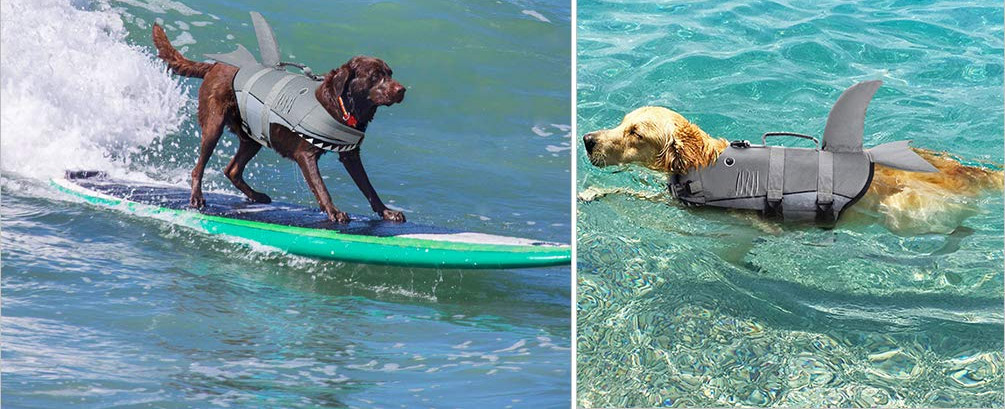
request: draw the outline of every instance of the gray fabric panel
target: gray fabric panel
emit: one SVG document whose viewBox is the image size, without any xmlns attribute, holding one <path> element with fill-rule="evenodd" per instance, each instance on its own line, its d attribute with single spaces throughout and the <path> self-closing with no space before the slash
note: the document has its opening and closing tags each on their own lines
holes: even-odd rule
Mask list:
<svg viewBox="0 0 1005 409">
<path fill-rule="evenodd" d="M 938 172 L 937 168 L 927 161 L 919 156 L 909 148 L 909 141 L 897 141 L 879 145 L 867 150 L 868 155 L 873 162 L 882 165 L 902 170 L 918 172 Z"/>
<path fill-rule="evenodd" d="M 782 199 L 784 191 L 785 148 L 777 147 L 771 147 L 769 150 L 769 164 L 766 196 L 768 200 L 776 201 Z"/>
<path fill-rule="evenodd" d="M 786 194 L 816 190 L 816 182 L 818 150 L 810 148 L 779 148 L 777 149 L 785 149 L 784 184 L 783 192 Z"/>
<path fill-rule="evenodd" d="M 734 148 L 730 147 L 722 152 L 714 165 L 698 171 L 693 171 L 684 177 L 683 181 L 699 181 L 703 196 L 707 200 L 715 200 L 742 197 L 764 197 L 767 186 L 768 149 L 763 147 L 741 148 Z M 727 161 L 732 162 L 733 166 L 726 166 Z"/>
<path fill-rule="evenodd" d="M 249 82 L 245 88 L 260 99 L 264 100 L 275 83 L 287 76 L 296 75 L 283 70 L 278 70 L 273 68 L 263 67 L 266 72 L 262 77 L 253 83 Z"/>
<path fill-rule="evenodd" d="M 833 152 L 833 190 L 834 194 L 850 198 L 854 197 L 867 187 L 872 166 L 865 152 L 847 153 Z"/>
<path fill-rule="evenodd" d="M 816 202 L 819 204 L 829 204 L 833 202 L 833 157 L 831 152 L 825 151 L 819 151 L 817 179 L 817 193 Z"/>
<path fill-rule="evenodd" d="M 269 147 L 271 142 L 268 136 L 269 135 L 268 124 L 263 118 L 268 118 L 269 112 L 259 100 L 253 96 L 249 96 L 246 100 L 245 104 L 246 114 L 243 113 L 242 120 L 251 138 L 264 146 Z M 264 122 L 266 128 L 262 128 Z"/>
<path fill-rule="evenodd" d="M 834 152 L 856 152 L 862 150 L 864 123 L 867 107 L 876 91 L 881 86 L 882 82 L 877 80 L 858 83 L 849 88 L 843 93 L 830 111 L 825 128 L 822 144 L 822 149 Z"/>
<path fill-rule="evenodd" d="M 270 109 L 270 115 L 262 115 L 262 124 L 263 134 L 268 138 L 270 138 L 270 128 L 269 124 L 273 122 L 271 113 L 275 111 L 276 99 L 282 89 L 291 81 L 296 77 L 293 75 L 288 75 L 275 83 L 267 95 L 263 100 L 264 105 Z"/>
<path fill-rule="evenodd" d="M 353 128 L 344 125 L 338 122 L 322 107 L 319 105 L 309 113 L 300 122 L 298 127 L 319 137 L 336 141 L 340 144 L 355 144 L 360 142 L 365 134 Z"/>
<path fill-rule="evenodd" d="M 269 67 L 275 67 L 280 61 L 280 56 L 278 44 L 272 29 L 260 13 L 252 11 L 250 13 L 258 42 L 260 55 L 262 59 L 263 64 Z"/>
</svg>

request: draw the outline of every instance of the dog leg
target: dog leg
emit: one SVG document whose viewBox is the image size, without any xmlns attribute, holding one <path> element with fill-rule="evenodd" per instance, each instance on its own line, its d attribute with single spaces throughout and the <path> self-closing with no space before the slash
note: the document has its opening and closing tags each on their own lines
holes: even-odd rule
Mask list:
<svg viewBox="0 0 1005 409">
<path fill-rule="evenodd" d="M 339 223 L 348 223 L 350 219 L 347 213 L 341 211 L 335 207 L 321 176 L 317 163 L 319 156 L 304 153 L 295 155 L 293 159 L 297 162 L 310 188 L 314 194 L 323 211 L 327 214 L 329 219 Z"/>
<path fill-rule="evenodd" d="M 202 134 L 199 157 L 195 166 L 192 171 L 192 185 L 190 200 L 190 206 L 197 208 L 201 208 L 205 206 L 205 201 L 202 191 L 202 180 L 206 166 L 222 134 L 224 122 L 221 116 L 215 117 L 210 117 L 204 118 L 200 116 L 200 123 Z"/>
<path fill-rule="evenodd" d="M 239 139 L 239 146 L 236 153 L 225 169 L 225 174 L 235 187 L 245 194 L 251 200 L 258 203 L 271 203 L 271 199 L 268 195 L 255 191 L 247 184 L 243 178 L 243 173 L 247 164 L 260 150 L 262 145 L 243 135 Z"/>
<path fill-rule="evenodd" d="M 340 160 L 361 192 L 362 192 L 368 201 L 373 211 L 381 215 L 384 220 L 399 222 L 405 222 L 405 217 L 402 212 L 390 209 L 382 202 L 377 193 L 370 182 L 362 163 L 359 148 L 348 152 L 340 152 Z"/>
</svg>

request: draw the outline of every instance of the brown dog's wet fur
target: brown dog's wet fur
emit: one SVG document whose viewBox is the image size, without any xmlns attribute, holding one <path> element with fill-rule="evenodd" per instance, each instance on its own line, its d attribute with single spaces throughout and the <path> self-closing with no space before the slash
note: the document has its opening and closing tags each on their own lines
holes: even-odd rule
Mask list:
<svg viewBox="0 0 1005 409">
<path fill-rule="evenodd" d="M 868 192 L 856 206 L 882 214 L 885 224 L 896 232 L 950 232 L 957 227 L 962 219 L 973 213 L 966 200 L 990 191 L 1003 191 L 1003 172 L 962 164 L 948 154 L 920 149 L 913 150 L 940 170 L 936 173 L 909 172 L 876 165 L 874 177 Z M 591 163 L 599 167 L 620 164 L 635 163 L 654 170 L 678 174 L 711 165 L 728 145 L 727 139 L 712 137 L 678 113 L 662 107 L 643 107 L 628 113 L 617 127 L 588 133 L 583 138 Z"/>
<path fill-rule="evenodd" d="M 198 93 L 198 120 L 202 134 L 199 158 L 192 172 L 192 190 L 190 205 L 201 209 L 205 204 L 202 189 L 202 179 L 206 165 L 226 126 L 239 137 L 239 145 L 236 153 L 225 169 L 225 173 L 232 183 L 252 201 L 263 203 L 272 202 L 268 195 L 253 190 L 242 177 L 247 164 L 263 147 L 243 132 L 233 84 L 238 68 L 222 63 L 207 63 L 188 60 L 171 45 L 162 28 L 155 23 L 152 35 L 159 56 L 175 74 L 204 79 Z M 342 123 L 342 116 L 336 98 L 342 97 L 348 112 L 356 117 L 357 122 L 353 127 L 364 132 L 380 106 L 390 106 L 403 100 L 405 88 L 391 77 L 393 72 L 384 61 L 373 57 L 357 56 L 326 75 L 315 96 L 328 113 Z M 270 130 L 272 148 L 284 157 L 294 160 L 298 165 L 321 208 L 331 220 L 347 224 L 349 216 L 335 207 L 317 166 L 317 161 L 326 151 L 312 145 L 289 129 L 273 123 Z M 339 152 L 339 158 L 357 186 L 366 197 L 373 210 L 386 220 L 404 222 L 405 218 L 401 212 L 389 209 L 383 204 L 365 173 L 358 148 L 348 152 Z"/>
</svg>

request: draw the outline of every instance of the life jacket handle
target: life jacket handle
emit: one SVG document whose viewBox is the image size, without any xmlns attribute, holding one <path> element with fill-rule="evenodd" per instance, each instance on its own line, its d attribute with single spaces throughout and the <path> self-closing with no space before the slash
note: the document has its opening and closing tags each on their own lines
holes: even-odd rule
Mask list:
<svg viewBox="0 0 1005 409">
<path fill-rule="evenodd" d="M 816 148 L 819 148 L 820 144 L 818 139 L 812 136 L 803 134 L 788 132 L 768 132 L 763 134 L 762 139 L 762 145 L 766 145 L 766 141 L 767 137 L 772 136 L 793 136 L 805 139 L 813 140 Z"/>
<path fill-rule="evenodd" d="M 290 66 L 300 69 L 304 75 L 314 80 L 319 81 L 323 80 L 323 78 L 313 74 L 312 70 L 307 66 L 303 64 L 296 63 L 290 62 L 280 62 L 276 64 L 276 69 L 285 69 L 285 67 Z"/>
</svg>

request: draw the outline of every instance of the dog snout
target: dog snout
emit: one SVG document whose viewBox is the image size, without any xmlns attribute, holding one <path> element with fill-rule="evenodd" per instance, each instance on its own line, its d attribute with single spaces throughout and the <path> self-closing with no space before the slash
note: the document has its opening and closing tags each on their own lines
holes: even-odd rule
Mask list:
<svg viewBox="0 0 1005 409">
<path fill-rule="evenodd" d="M 395 82 L 392 87 L 391 91 L 393 96 L 396 101 L 400 103 L 403 99 L 406 91 L 406 88 L 399 83 Z"/>
<path fill-rule="evenodd" d="M 384 83 L 373 91 L 378 95 L 372 99 L 379 104 L 384 105 L 390 105 L 402 102 L 405 94 L 406 88 L 398 82 L 393 80 Z"/>
<path fill-rule="evenodd" d="M 592 154 L 593 149 L 596 145 L 596 132 L 591 132 L 584 135 L 583 138 L 584 145 L 586 149 L 588 154 Z"/>
</svg>

